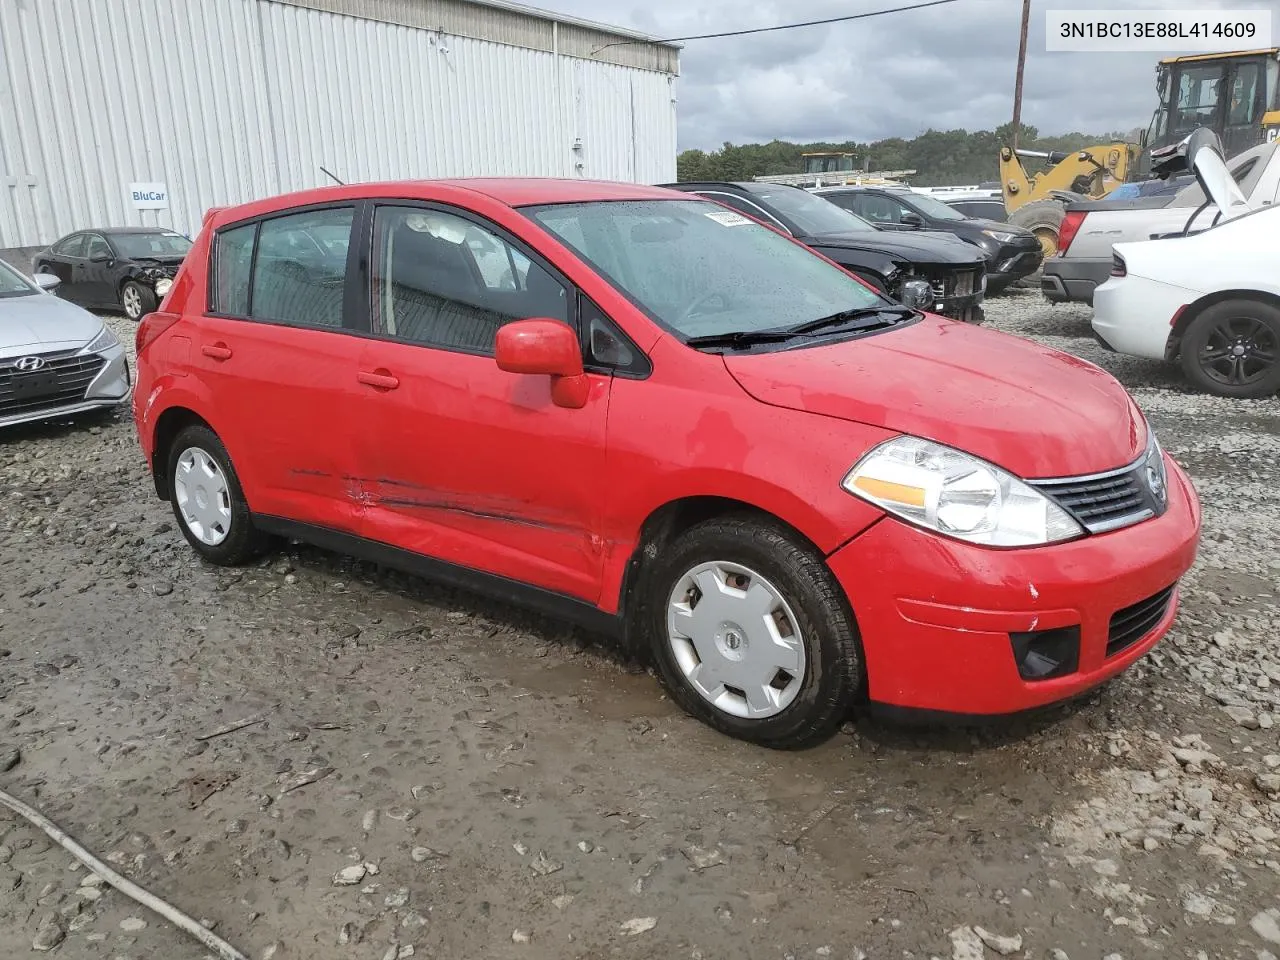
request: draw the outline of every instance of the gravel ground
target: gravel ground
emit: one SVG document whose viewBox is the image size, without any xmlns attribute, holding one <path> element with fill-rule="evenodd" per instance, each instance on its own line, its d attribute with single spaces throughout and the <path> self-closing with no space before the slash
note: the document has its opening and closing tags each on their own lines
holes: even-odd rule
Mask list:
<svg viewBox="0 0 1280 960">
<path fill-rule="evenodd" d="M 1171 453 L 1191 471 L 1205 504 L 1202 556 L 1184 583 L 1184 610 L 1171 636 L 1133 670 L 1086 701 L 1027 720 L 976 730 L 900 729 L 857 718 L 825 746 L 785 755 L 731 741 L 686 718 L 662 697 L 656 681 L 565 626 L 308 548 L 293 547 L 241 572 L 195 563 L 166 506 L 153 498 L 127 415 L 7 433 L 0 448 L 0 786 L 37 805 L 119 870 L 205 923 L 257 958 L 691 958 L 1167 957 L 1265 959 L 1280 951 L 1280 657 L 1277 651 L 1280 401 L 1234 402 L 1191 394 L 1175 369 L 1104 353 L 1089 337 L 1088 310 L 1048 306 L 1032 291 L 988 301 L 991 325 L 1062 348 L 1112 370 L 1134 393 Z M 0 957 L 53 948 L 63 957 L 199 959 L 206 950 L 113 890 L 84 883 L 85 873 L 34 829 L 0 811 Z M 257 723 L 201 740 L 246 719 Z"/>
</svg>

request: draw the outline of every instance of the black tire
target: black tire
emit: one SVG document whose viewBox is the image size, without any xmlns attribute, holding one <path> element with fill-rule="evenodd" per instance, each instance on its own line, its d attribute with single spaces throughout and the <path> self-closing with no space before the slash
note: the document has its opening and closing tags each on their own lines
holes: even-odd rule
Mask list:
<svg viewBox="0 0 1280 960">
<path fill-rule="evenodd" d="M 856 624 L 843 592 L 820 555 L 783 527 L 749 516 L 729 516 L 706 521 L 685 531 L 658 555 L 645 579 L 643 616 L 650 650 L 664 684 L 675 701 L 691 715 L 727 735 L 777 749 L 798 749 L 826 739 L 836 730 L 862 692 L 864 670 Z M 776 587 L 791 608 L 805 653 L 804 673 L 794 700 L 779 713 L 762 719 L 741 718 L 716 707 L 691 686 L 679 665 L 667 633 L 668 600 L 682 577 L 700 564 L 714 561 L 727 562 L 750 568 Z"/>
<path fill-rule="evenodd" d="M 1241 298 L 1224 301 L 1207 307 L 1194 318 L 1182 335 L 1180 350 L 1181 363 L 1186 377 L 1199 389 L 1220 396 L 1238 399 L 1254 399 L 1274 396 L 1280 389 L 1280 308 L 1262 301 Z M 1237 345 L 1246 352 L 1236 359 L 1230 353 Z"/>
<path fill-rule="evenodd" d="M 126 316 L 135 322 L 140 321 L 143 316 L 154 311 L 159 303 L 153 290 L 135 281 L 131 280 L 126 282 L 121 286 L 120 300 Z"/>
<path fill-rule="evenodd" d="M 179 431 L 167 453 L 167 479 L 171 504 L 178 527 L 197 554 L 207 562 L 221 566 L 240 566 L 260 556 L 269 546 L 270 538 L 255 528 L 240 482 L 225 447 L 213 431 L 202 425 L 190 425 Z M 212 459 L 224 476 L 229 493 L 230 523 L 224 539 L 215 544 L 204 543 L 192 530 L 181 507 L 175 481 L 180 459 L 190 448 L 202 451 Z"/>
<path fill-rule="evenodd" d="M 1065 207 L 1062 202 L 1055 200 L 1039 200 L 1025 204 L 1010 214 L 1008 221 L 1010 225 L 1026 229 L 1034 233 L 1040 241 L 1046 259 L 1056 253 L 1058 249 L 1061 224 L 1065 214 Z"/>
</svg>

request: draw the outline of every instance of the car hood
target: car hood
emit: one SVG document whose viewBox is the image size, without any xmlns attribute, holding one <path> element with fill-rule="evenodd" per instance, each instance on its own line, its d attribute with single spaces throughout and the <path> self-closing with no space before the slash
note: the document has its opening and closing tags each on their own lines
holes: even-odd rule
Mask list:
<svg viewBox="0 0 1280 960">
<path fill-rule="evenodd" d="M 1092 474 L 1128 465 L 1141 455 L 1147 443 L 1145 420 L 1123 387 L 1106 372 L 1087 362 L 1017 337 L 928 316 L 920 322 L 867 337 L 819 346 L 760 354 L 724 355 L 727 370 L 750 396 L 771 405 L 854 421 L 926 438 L 969 452 L 1025 478 L 1051 478 Z M 850 464 L 861 451 L 850 451 Z"/>
<path fill-rule="evenodd" d="M 92 339 L 103 327 L 102 321 L 82 308 L 52 295 L 43 293 L 29 296 L 0 298 L 0 358 L 82 345 Z"/>
<path fill-rule="evenodd" d="M 144 268 L 160 266 L 163 267 L 177 267 L 181 265 L 186 257 L 182 256 L 171 256 L 169 257 L 145 258 L 130 258 L 129 262 Z"/>
<path fill-rule="evenodd" d="M 968 244 L 948 234 L 920 236 L 919 232 L 875 231 L 807 237 L 802 241 L 811 246 L 835 250 L 844 249 L 884 252 L 915 262 L 954 264 L 976 263 L 982 260 L 981 254 Z"/>
</svg>

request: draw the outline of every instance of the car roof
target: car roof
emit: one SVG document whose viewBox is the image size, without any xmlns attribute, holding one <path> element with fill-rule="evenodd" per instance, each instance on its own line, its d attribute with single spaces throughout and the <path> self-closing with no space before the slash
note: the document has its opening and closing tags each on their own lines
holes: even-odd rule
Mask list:
<svg viewBox="0 0 1280 960">
<path fill-rule="evenodd" d="M 552 204 L 652 199 L 675 199 L 671 191 L 647 185 L 582 179 L 530 178 L 478 178 L 384 181 L 322 187 L 264 198 L 239 205 L 215 208 L 206 215 L 206 223 L 211 215 L 217 226 L 256 216 L 270 215 L 297 207 L 375 198 L 390 198 L 426 200 L 438 199 L 441 192 L 463 192 L 484 197 L 510 207 Z"/>
<path fill-rule="evenodd" d="M 130 226 L 126 227 L 87 227 L 72 231 L 60 237 L 58 242 L 69 237 L 81 234 L 97 234 L 107 236 L 134 234 L 177 233 L 173 228 L 165 227 L 145 227 Z"/>
</svg>

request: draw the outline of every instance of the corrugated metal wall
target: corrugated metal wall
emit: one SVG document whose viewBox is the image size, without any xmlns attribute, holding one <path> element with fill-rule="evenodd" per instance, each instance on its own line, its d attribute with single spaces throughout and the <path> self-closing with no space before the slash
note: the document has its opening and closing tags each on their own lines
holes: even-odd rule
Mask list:
<svg viewBox="0 0 1280 960">
<path fill-rule="evenodd" d="M 0 248 L 42 245 L 71 230 L 97 225 L 164 225 L 193 235 L 206 208 L 324 184 L 322 165 L 347 181 L 474 175 L 575 176 L 653 182 L 674 179 L 676 150 L 673 78 L 668 74 L 263 0 L 0 0 Z M 126 188 L 133 182 L 164 182 L 170 196 L 168 210 L 136 210 Z"/>
</svg>

